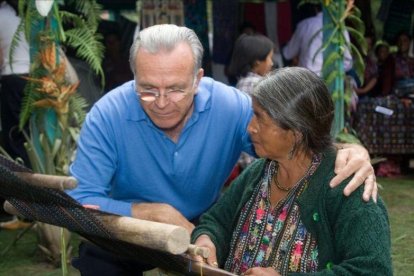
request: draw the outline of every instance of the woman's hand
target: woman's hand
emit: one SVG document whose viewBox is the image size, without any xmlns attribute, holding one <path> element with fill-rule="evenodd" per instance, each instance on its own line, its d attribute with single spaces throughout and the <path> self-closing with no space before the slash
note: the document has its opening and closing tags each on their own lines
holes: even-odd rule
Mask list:
<svg viewBox="0 0 414 276">
<path fill-rule="evenodd" d="M 352 179 L 344 189 L 344 195 L 348 196 L 362 184 L 365 183 L 363 199 L 368 202 L 371 196 L 376 203 L 378 190 L 375 175 L 375 173 L 370 161 L 369 153 L 363 146 L 355 144 L 341 144 L 341 149 L 338 150 L 335 166 L 335 172 L 337 175 L 331 180 L 330 184 L 331 188 L 336 186 L 351 175 L 355 173 Z"/>
<path fill-rule="evenodd" d="M 272 276 L 280 276 L 280 275 L 276 270 L 271 267 L 265 267 L 267 268 L 261 267 L 255 267 L 247 270 L 243 275 L 247 275 L 252 276 L 254 275 L 259 276 L 267 276 L 265 275 Z"/>
<path fill-rule="evenodd" d="M 197 256 L 194 258 L 195 260 L 204 261 L 208 264 L 215 267 L 218 267 L 218 265 L 216 253 L 216 248 L 214 244 L 208 235 L 203 234 L 198 237 L 194 244 L 197 246 L 203 247 L 207 247 L 210 250 L 208 258 L 204 260 L 201 256 Z"/>
</svg>

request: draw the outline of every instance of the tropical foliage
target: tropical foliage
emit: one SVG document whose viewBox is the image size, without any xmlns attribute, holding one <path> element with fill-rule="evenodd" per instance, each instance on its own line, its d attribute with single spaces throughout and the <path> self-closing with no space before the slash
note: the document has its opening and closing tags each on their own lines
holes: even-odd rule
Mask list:
<svg viewBox="0 0 414 276">
<path fill-rule="evenodd" d="M 81 1 L 69 0 L 65 1 L 51 0 L 19 0 L 19 15 L 22 19 L 11 45 L 10 60 L 12 60 L 14 51 L 23 33 L 30 46 L 31 66 L 25 92 L 20 118 L 20 129 L 24 131 L 25 126 L 29 125 L 29 133 L 24 132 L 27 140 L 25 145 L 33 171 L 44 174 L 61 175 L 67 175 L 69 166 L 76 149 L 76 143 L 82 123 L 85 117 L 86 101 L 75 93 L 79 83 L 76 74 L 62 50 L 62 45 L 73 48 L 78 56 L 88 62 L 96 74 L 101 76 L 103 84 L 103 71 L 101 66 L 104 48 L 101 41 L 102 37 L 97 32 L 101 9 L 95 0 L 85 0 Z M 61 260 L 63 274 L 66 274 L 66 248 L 68 244 L 69 232 L 54 226 L 37 223 L 39 246 L 56 265 Z"/>
<path fill-rule="evenodd" d="M 361 18 L 361 12 L 354 4 L 354 0 L 340 0 L 336 1 L 326 0 L 302 0 L 299 5 L 310 4 L 321 4 L 324 10 L 324 25 L 320 32 L 323 32 L 323 43 L 316 53 L 323 52 L 324 58 L 322 73 L 327 85 L 330 89 L 335 105 L 335 119 L 333 131 L 334 136 L 343 141 L 355 141 L 355 135 L 349 136 L 352 131 L 345 123 L 345 116 L 349 116 L 349 109 L 352 93 L 352 85 L 345 85 L 346 81 L 344 68 L 343 64 L 345 49 L 350 49 L 353 59 L 353 67 L 359 79 L 363 80 L 365 65 L 363 57 L 366 53 L 367 46 L 364 38 L 365 26 Z M 344 37 L 347 31 L 352 39 L 349 41 Z"/>
</svg>

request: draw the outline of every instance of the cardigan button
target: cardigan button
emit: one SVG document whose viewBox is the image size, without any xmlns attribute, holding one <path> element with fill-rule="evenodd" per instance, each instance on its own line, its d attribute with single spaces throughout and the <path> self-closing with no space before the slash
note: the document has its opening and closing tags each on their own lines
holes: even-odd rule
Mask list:
<svg viewBox="0 0 414 276">
<path fill-rule="evenodd" d="M 313 220 L 317 222 L 318 220 L 319 222 L 319 215 L 316 211 L 313 215 Z"/>
</svg>

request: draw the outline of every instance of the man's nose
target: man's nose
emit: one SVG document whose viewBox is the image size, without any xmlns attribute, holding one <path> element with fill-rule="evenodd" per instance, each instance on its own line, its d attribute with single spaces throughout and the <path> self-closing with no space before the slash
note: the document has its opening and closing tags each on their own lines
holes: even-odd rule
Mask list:
<svg viewBox="0 0 414 276">
<path fill-rule="evenodd" d="M 168 97 L 167 96 L 167 95 L 160 94 L 156 99 L 155 102 L 158 107 L 162 108 L 166 106 L 167 104 L 168 106 L 169 101 L 170 101 Z"/>
</svg>

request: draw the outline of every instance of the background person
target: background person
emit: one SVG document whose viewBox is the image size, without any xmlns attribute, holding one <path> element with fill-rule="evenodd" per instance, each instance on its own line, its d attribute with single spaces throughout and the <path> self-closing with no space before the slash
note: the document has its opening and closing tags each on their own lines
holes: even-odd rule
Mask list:
<svg viewBox="0 0 414 276">
<path fill-rule="evenodd" d="M 317 51 L 321 48 L 323 41 L 323 16 L 322 9 L 320 4 L 307 4 L 313 7 L 314 16 L 304 19 L 298 23 L 294 32 L 291 38 L 282 50 L 283 57 L 288 60 L 298 58 L 297 66 L 299 66 L 307 68 L 320 76 L 321 74 L 323 62 L 323 51 Z M 344 53 L 344 69 L 346 73 L 352 69 L 352 57 L 350 52 L 347 48 Z M 350 40 L 348 32 L 345 32 L 345 37 L 348 43 Z"/>
<path fill-rule="evenodd" d="M 229 66 L 228 73 L 233 77 L 238 80 L 237 83 L 236 88 L 248 94 L 252 92 L 254 87 L 263 77 L 265 75 L 271 71 L 273 66 L 273 61 L 274 45 L 272 41 L 264 35 L 256 34 L 242 34 L 236 41 Z M 254 157 L 243 152 L 240 157 L 236 168 L 239 168 L 240 171 L 247 167 L 250 163 L 254 161 Z"/>
<path fill-rule="evenodd" d="M 330 189 L 328 184 L 334 175 L 336 153 L 330 133 L 334 114 L 334 106 L 329 92 L 323 81 L 318 76 L 306 69 L 298 67 L 289 67 L 274 71 L 257 85 L 252 95 L 254 114 L 248 128 L 258 156 L 263 157 L 251 165 L 230 187 L 214 206 L 202 216 L 192 235 L 196 245 L 210 248 L 210 256 L 206 261 L 212 265 L 217 264 L 227 270 L 238 275 L 286 275 L 290 273 L 312 273 L 370 275 L 392 275 L 390 232 L 387 213 L 383 201 L 365 203 L 360 199 L 361 189 L 347 198 L 343 197 L 342 188 Z M 350 180 L 345 180 L 339 187 L 344 187 Z"/>
<path fill-rule="evenodd" d="M 388 43 L 383 41 L 377 41 L 375 48 L 375 53 L 377 58 L 378 72 L 378 79 L 376 87 L 374 96 L 379 97 L 384 97 L 391 94 L 395 81 L 394 70 L 395 72 L 395 60 L 390 53 L 390 48 Z"/>
<path fill-rule="evenodd" d="M 236 40 L 228 71 L 229 74 L 238 80 L 236 86 L 240 90 L 249 94 L 251 93 L 255 84 L 265 75 L 271 71 L 273 64 L 274 45 L 272 41 L 264 35 L 256 34 L 251 35 L 243 34 Z"/>
<path fill-rule="evenodd" d="M 22 19 L 18 15 L 18 0 L 8 0 L 6 1 L 0 1 L 0 49 L 2 56 L 0 71 L 1 79 L 0 103 L 1 135 L 2 145 L 5 151 L 14 159 L 20 158 L 26 167 L 30 167 L 30 163 L 24 145 L 26 140 L 18 127 L 19 123 L 22 100 L 24 96 L 24 89 L 27 82 L 22 76 L 28 76 L 30 65 L 29 46 L 25 38 L 24 33 L 20 33 L 20 38 L 15 48 L 12 57 L 10 61 L 10 50 L 13 37 Z M 0 228 L 13 229 L 27 227 L 29 224 L 23 222 L 6 213 L 3 209 L 4 198 L 0 198 L 0 221 L 2 221 Z"/>
</svg>

